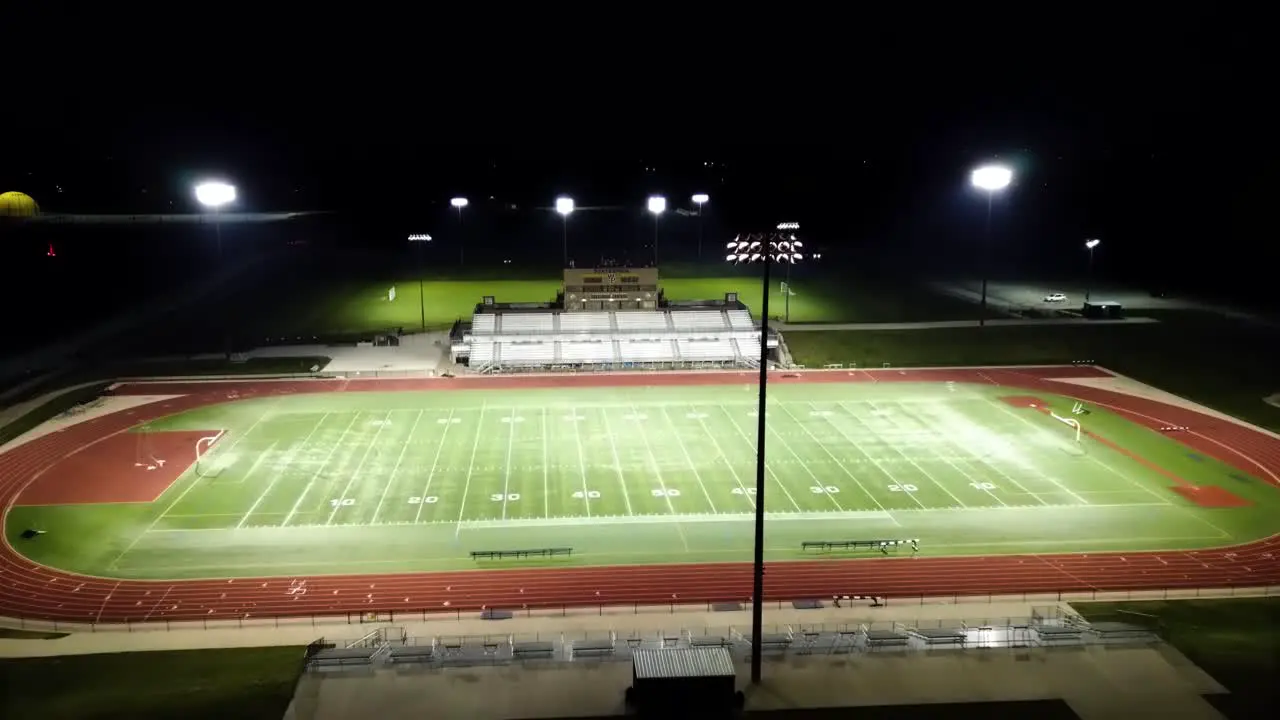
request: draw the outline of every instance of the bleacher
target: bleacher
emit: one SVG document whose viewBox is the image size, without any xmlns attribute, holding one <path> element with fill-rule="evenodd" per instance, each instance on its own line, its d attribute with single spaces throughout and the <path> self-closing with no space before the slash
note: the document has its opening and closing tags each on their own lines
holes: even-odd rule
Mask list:
<svg viewBox="0 0 1280 720">
<path fill-rule="evenodd" d="M 470 328 L 453 346 L 454 358 L 481 372 L 541 368 L 565 369 L 574 368 L 689 367 L 758 367 L 760 352 L 760 334 L 746 309 L 737 304 L 714 308 L 564 312 L 552 309 L 503 311 L 482 307 L 474 314 Z"/>
</svg>

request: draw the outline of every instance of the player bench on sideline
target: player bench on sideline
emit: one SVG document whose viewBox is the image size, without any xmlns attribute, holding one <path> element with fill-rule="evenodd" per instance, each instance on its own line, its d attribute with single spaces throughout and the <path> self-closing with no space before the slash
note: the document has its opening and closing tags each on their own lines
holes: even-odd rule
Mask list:
<svg viewBox="0 0 1280 720">
<path fill-rule="evenodd" d="M 488 559 L 498 559 L 563 556 L 571 555 L 573 549 L 565 547 L 549 547 L 545 548 L 515 549 L 509 550 L 483 550 L 471 551 L 470 554 L 473 560 Z"/>
<path fill-rule="evenodd" d="M 815 550 L 825 552 L 836 550 L 873 550 L 878 549 L 884 554 L 888 554 L 890 548 L 906 545 L 910 545 L 913 552 L 919 552 L 919 542 L 917 538 L 908 540 L 851 540 L 829 541 L 805 541 L 801 543 L 803 551 Z"/>
</svg>

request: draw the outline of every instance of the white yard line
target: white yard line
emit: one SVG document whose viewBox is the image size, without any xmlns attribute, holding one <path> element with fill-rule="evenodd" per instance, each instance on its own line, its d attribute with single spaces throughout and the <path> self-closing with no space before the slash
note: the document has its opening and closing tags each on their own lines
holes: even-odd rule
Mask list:
<svg viewBox="0 0 1280 720">
<path fill-rule="evenodd" d="M 331 447 L 324 460 L 310 479 L 307 485 L 297 499 L 284 520 L 280 523 L 280 527 L 287 526 L 296 513 L 318 478 L 324 470 L 338 449 L 343 446 L 343 440 L 350 429 L 360 416 L 361 412 L 356 412 L 351 421 L 337 440 Z"/>
<path fill-rule="evenodd" d="M 504 488 L 502 500 L 502 519 L 505 520 L 507 513 L 507 505 L 509 494 L 509 487 L 511 471 L 511 462 L 513 450 L 515 429 L 516 426 L 515 411 L 514 405 L 508 417 L 508 423 L 510 428 L 509 433 L 508 445 L 506 455 L 504 479 Z"/>
<path fill-rule="evenodd" d="M 654 475 L 659 484 L 670 515 L 677 516 L 667 487 L 663 479 L 659 465 L 643 426 L 643 421 L 635 420 L 637 427 L 651 464 Z M 686 551 L 690 550 L 681 525 L 677 518 L 676 527 Z M 640 414 L 633 403 L 631 407 L 633 416 Z"/>
<path fill-rule="evenodd" d="M 941 429 L 931 420 L 926 417 L 917 415 L 907 410 L 904 403 L 897 403 L 908 416 L 940 436 L 946 438 L 951 445 L 962 453 L 967 453 L 968 458 L 962 455 L 948 461 L 956 461 L 963 462 L 971 466 L 977 466 L 989 468 L 1004 479 L 1008 481 L 1023 493 L 1029 495 L 1042 504 L 1049 505 L 1040 495 L 1029 490 L 1014 477 L 1000 469 L 998 465 L 986 461 L 975 453 L 972 448 L 958 442 L 952 438 L 952 433 Z M 949 415 L 955 416 L 953 422 L 959 427 L 965 428 L 962 432 L 967 436 L 973 437 L 972 428 L 982 427 L 979 424 L 944 405 L 945 412 Z"/>
<path fill-rule="evenodd" d="M 482 404 L 477 424 L 475 437 L 466 475 L 455 534 L 455 538 L 460 536 L 461 529 L 465 511 L 465 506 L 471 480 L 473 473 L 475 460 L 481 435 L 483 434 L 483 419 L 486 406 Z"/>
<path fill-rule="evenodd" d="M 942 490 L 962 507 L 967 507 L 966 503 L 948 489 L 944 484 L 939 481 L 913 458 L 904 453 L 895 442 L 884 442 L 887 446 L 892 447 L 895 452 Z M 849 410 L 844 403 L 840 401 L 839 407 L 869 430 L 872 434 L 884 441 L 884 436 L 870 423 L 863 420 L 855 413 Z M 1001 505 L 1008 505 L 989 491 L 985 492 Z M 879 409 L 874 402 L 867 401 L 873 410 Z M 901 428 L 901 424 L 894 420 L 889 421 L 896 427 Z M 972 483 L 974 479 L 961 471 Z M 976 487 L 980 487 L 979 483 L 974 482 Z"/>
<path fill-rule="evenodd" d="M 876 505 L 882 511 L 889 512 L 857 477 L 852 474 L 840 459 L 835 456 L 808 428 L 804 426 L 803 422 L 783 406 L 782 410 L 788 414 L 797 425 L 838 465 L 847 476 L 855 482 L 858 486 Z M 800 457 L 791 447 L 783 437 L 775 432 L 785 445 L 801 462 L 812 477 L 817 481 L 816 477 Z M 875 464 L 876 461 L 855 443 L 852 443 L 857 450 Z M 895 483 L 897 483 L 896 479 L 877 464 L 877 468 Z M 926 507 L 910 492 L 906 493 L 916 502 L 919 507 Z M 828 420 L 829 425 L 835 426 Z"/>
<path fill-rule="evenodd" d="M 112 589 L 104 598 L 95 617 L 95 624 L 100 623 L 102 614 L 104 611 L 107 603 L 111 598 L 122 583 L 119 581 L 115 583 Z M 114 561 L 111 565 L 114 566 Z"/>
<path fill-rule="evenodd" d="M 144 622 L 148 620 L 165 600 L 169 594 L 173 589 L 174 585 L 169 585 L 161 597 L 154 603 L 152 607 L 146 614 L 143 619 Z"/>
<path fill-rule="evenodd" d="M 766 458 L 766 471 L 775 481 L 798 513 L 802 510 L 785 485 L 769 465 Z M 722 404 L 718 406 L 726 416 L 729 422 L 748 445 L 752 447 L 753 453 L 755 449 L 753 441 L 740 426 L 725 406 Z"/>
<path fill-rule="evenodd" d="M 301 448 L 307 443 L 331 413 L 326 412 L 299 444 L 291 448 L 286 454 L 286 460 L 283 468 L 279 468 L 272 479 L 240 519 L 236 527 L 243 528 L 251 515 L 269 494 L 275 485 L 287 472 L 291 463 L 297 452 Z"/>
<path fill-rule="evenodd" d="M 1016 412 L 1003 403 L 984 396 L 983 400 L 1031 427 L 1036 433 L 1044 435 L 1056 442 L 1061 442 L 1060 439 Z M 1089 505 L 1088 501 L 1053 478 L 1037 468 L 1035 469 L 1046 479 L 1082 504 Z M 1161 498 L 1167 504 L 1172 504 L 1166 499 Z"/>
<path fill-rule="evenodd" d="M 544 518 L 549 517 L 549 465 L 547 415 L 546 407 L 541 409 L 541 432 L 543 477 L 544 493 Z M 575 428 L 575 437 L 579 436 L 576 424 L 576 410 L 572 410 Z M 583 471 L 584 495 L 585 500 L 585 467 Z M 579 458 L 581 463 L 581 444 L 579 438 Z M 588 501 L 587 511 L 589 516 L 590 510 Z"/>
<path fill-rule="evenodd" d="M 574 406 L 570 411 L 571 422 L 574 427 L 574 434 L 581 475 L 583 496 L 586 508 L 587 516 L 591 516 L 588 481 L 580 430 L 578 426 L 578 419 L 577 410 Z M 545 408 L 544 410 L 544 430 L 543 437 L 544 459 L 544 468 L 546 465 L 546 445 L 547 439 L 545 429 Z M 546 483 L 544 474 L 544 496 L 548 495 L 546 488 Z M 545 512 L 543 516 L 549 516 L 549 512 Z"/>
<path fill-rule="evenodd" d="M 715 437 L 711 432 L 702 418 L 698 416 L 697 420 L 702 431 L 711 441 L 716 450 L 719 459 L 723 459 L 738 486 L 754 510 L 756 506 L 756 499 L 744 484 L 740 478 L 733 465 L 728 459 L 722 448 Z M 695 406 L 689 406 L 692 408 L 696 411 Z"/>
<path fill-rule="evenodd" d="M 425 411 L 420 409 L 412 424 L 408 435 L 402 443 L 402 448 L 399 454 L 381 494 L 370 523 L 375 525 L 389 490 L 394 484 L 403 460 L 412 441 L 414 433 Z"/>
<path fill-rule="evenodd" d="M 605 433 L 611 448 L 615 469 L 617 474 L 619 483 L 622 489 L 628 515 L 633 515 L 632 507 L 630 502 L 624 472 L 620 460 L 615 440 L 609 423 L 607 410 L 601 409 L 602 416 L 604 420 Z"/>
<path fill-rule="evenodd" d="M 664 418 L 685 458 L 687 463 L 692 470 L 699 485 L 713 513 L 718 513 L 714 503 L 700 474 L 695 463 L 681 437 L 681 433 L 679 429 L 675 427 L 672 421 L 665 405 L 660 409 Z"/>
<path fill-rule="evenodd" d="M 361 475 L 362 470 L 370 454 L 377 444 L 378 439 L 389 422 L 393 411 L 388 411 L 372 438 L 368 443 L 355 469 L 351 474 L 348 481 L 344 486 L 335 503 L 333 499 L 330 500 L 332 508 L 325 524 L 330 526 L 352 486 Z"/>
<path fill-rule="evenodd" d="M 429 491 L 434 475 L 438 466 L 438 462 L 446 442 L 449 430 L 454 423 L 452 421 L 455 413 L 454 409 L 450 409 L 449 414 L 445 423 L 445 429 L 438 443 L 437 450 L 434 456 L 432 464 L 429 470 L 427 479 L 422 492 L 419 497 L 419 504 L 415 513 L 414 524 L 419 522 L 422 510 L 426 504 L 426 499 L 429 495 Z"/>
</svg>

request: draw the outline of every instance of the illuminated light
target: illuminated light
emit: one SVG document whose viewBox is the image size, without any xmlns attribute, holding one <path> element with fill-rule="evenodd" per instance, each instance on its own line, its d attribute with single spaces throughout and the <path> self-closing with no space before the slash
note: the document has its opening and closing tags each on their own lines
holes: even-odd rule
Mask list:
<svg viewBox="0 0 1280 720">
<path fill-rule="evenodd" d="M 235 201 L 237 196 L 236 188 L 228 183 L 217 181 L 199 183 L 195 188 L 195 195 L 198 202 L 207 207 L 216 209 Z"/>
<path fill-rule="evenodd" d="M 559 214 L 567 216 L 575 210 L 575 204 L 573 199 L 568 197 L 558 197 L 555 201 L 555 209 Z"/>
<path fill-rule="evenodd" d="M 1100 239 L 1088 239 L 1085 244 L 1086 248 L 1092 250 L 1100 244 Z"/>
<path fill-rule="evenodd" d="M 467 207 L 469 203 L 468 199 L 464 197 L 455 197 L 450 200 L 451 206 L 461 209 Z"/>
<path fill-rule="evenodd" d="M 973 170 L 971 174 L 971 184 L 975 187 L 990 192 L 1002 190 L 1011 183 L 1013 175 L 1012 170 L 1007 167 L 999 165 L 986 165 Z"/>
<path fill-rule="evenodd" d="M 799 230 L 799 223 L 793 222 L 786 222 L 784 223 L 780 223 L 776 226 L 778 230 Z"/>
<path fill-rule="evenodd" d="M 648 210 L 655 215 L 659 215 L 666 211 L 667 203 L 666 198 L 662 196 L 652 196 L 648 198 L 647 205 Z"/>
<path fill-rule="evenodd" d="M 413 242 L 430 242 L 433 238 L 428 234 L 412 234 L 408 236 L 408 241 Z"/>
<path fill-rule="evenodd" d="M 691 199 L 696 204 L 701 205 L 709 201 L 709 195 L 704 193 L 699 193 L 693 195 Z"/>
</svg>

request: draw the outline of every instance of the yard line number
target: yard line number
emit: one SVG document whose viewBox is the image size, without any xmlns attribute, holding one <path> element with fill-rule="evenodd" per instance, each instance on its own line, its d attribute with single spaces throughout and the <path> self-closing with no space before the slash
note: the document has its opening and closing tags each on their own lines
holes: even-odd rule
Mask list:
<svg viewBox="0 0 1280 720">
<path fill-rule="evenodd" d="M 502 494 L 501 493 L 490 494 L 490 499 L 495 502 L 512 501 L 518 501 L 521 497 L 519 493 Z"/>
<path fill-rule="evenodd" d="M 653 489 L 651 494 L 655 497 L 676 497 L 680 496 L 680 490 L 673 488 L 666 489 Z"/>
<path fill-rule="evenodd" d="M 840 492 L 840 488 L 836 486 L 810 486 L 810 491 L 815 494 L 835 494 Z"/>
<path fill-rule="evenodd" d="M 731 491 L 732 494 L 739 495 L 745 495 L 754 496 L 757 494 L 757 490 L 754 488 L 740 488 L 733 488 Z"/>
<path fill-rule="evenodd" d="M 434 504 L 438 502 L 439 498 L 435 496 L 418 497 L 417 496 L 408 498 L 408 504 Z"/>
<path fill-rule="evenodd" d="M 896 492 L 906 492 L 910 493 L 918 491 L 918 486 L 911 484 L 893 484 L 888 486 L 888 490 Z"/>
<path fill-rule="evenodd" d="M 599 491 L 590 490 L 585 492 L 583 491 L 575 491 L 571 496 L 577 499 L 598 499 L 602 496 Z"/>
<path fill-rule="evenodd" d="M 987 482 L 971 482 L 970 485 L 975 488 L 981 490 L 993 490 L 997 488 L 993 483 Z"/>
<path fill-rule="evenodd" d="M 344 506 L 353 506 L 356 502 L 354 498 L 343 498 L 341 499 L 334 499 L 330 500 L 331 507 L 336 508 Z"/>
</svg>

